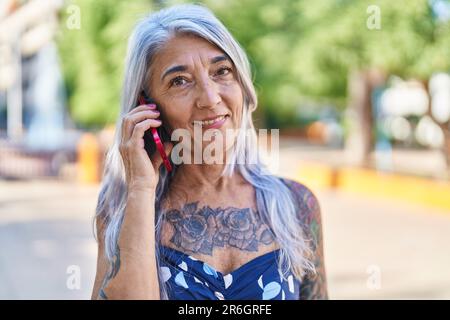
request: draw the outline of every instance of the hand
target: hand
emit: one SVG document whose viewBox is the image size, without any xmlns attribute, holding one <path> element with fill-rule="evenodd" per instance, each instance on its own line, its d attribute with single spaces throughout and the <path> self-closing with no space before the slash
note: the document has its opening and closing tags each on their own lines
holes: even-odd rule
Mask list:
<svg viewBox="0 0 450 320">
<path fill-rule="evenodd" d="M 159 116 L 159 111 L 155 110 L 156 106 L 152 104 L 150 105 L 141 105 L 133 109 L 125 115 L 122 121 L 122 131 L 121 142 L 119 146 L 119 150 L 122 157 L 125 168 L 127 185 L 129 189 L 150 190 L 155 191 L 159 178 L 159 168 L 163 162 L 158 152 L 149 157 L 144 147 L 144 133 L 151 128 L 158 128 L 161 124 L 161 120 L 157 119 Z M 173 147 L 172 142 L 164 142 L 165 154 L 169 154 Z"/>
</svg>

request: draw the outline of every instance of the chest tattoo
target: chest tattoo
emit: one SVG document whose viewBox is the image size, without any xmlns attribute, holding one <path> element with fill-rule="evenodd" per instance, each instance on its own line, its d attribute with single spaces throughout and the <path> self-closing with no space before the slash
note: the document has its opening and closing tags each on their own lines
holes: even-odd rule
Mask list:
<svg viewBox="0 0 450 320">
<path fill-rule="evenodd" d="M 170 210 L 165 213 L 165 219 L 169 224 L 173 226 L 174 233 L 170 240 L 173 244 L 182 249 L 196 253 L 211 255 L 214 247 L 223 247 L 227 246 L 237 248 L 243 250 L 257 252 L 260 244 L 267 245 L 271 244 L 274 240 L 273 233 L 267 224 L 263 223 L 260 216 L 253 210 L 249 208 L 237 208 L 231 207 L 223 208 L 219 207 L 214 209 L 208 206 L 198 207 L 198 202 L 194 202 L 185 205 L 181 210 L 176 209 Z"/>
</svg>

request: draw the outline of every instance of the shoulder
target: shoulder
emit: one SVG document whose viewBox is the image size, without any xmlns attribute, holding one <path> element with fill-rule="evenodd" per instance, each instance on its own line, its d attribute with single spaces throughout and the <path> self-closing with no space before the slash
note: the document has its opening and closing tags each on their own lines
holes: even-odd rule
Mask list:
<svg viewBox="0 0 450 320">
<path fill-rule="evenodd" d="M 295 205 L 298 211 L 299 217 L 304 223 L 308 223 L 312 220 L 320 218 L 320 207 L 318 199 L 312 190 L 305 185 L 299 182 L 286 178 L 279 178 L 288 188 L 291 192 Z"/>
<path fill-rule="evenodd" d="M 322 224 L 320 204 L 318 199 L 312 190 L 302 183 L 286 178 L 280 178 L 286 185 L 290 191 L 296 208 L 299 220 L 303 227 L 308 238 L 312 238 L 315 248 L 320 242 L 322 230 Z"/>
<path fill-rule="evenodd" d="M 311 240 L 313 257 L 312 259 L 316 272 L 305 275 L 303 279 L 299 299 L 326 299 L 328 298 L 323 245 L 322 223 L 320 206 L 317 198 L 311 190 L 303 184 L 286 178 L 280 178 L 288 187 L 292 194 L 299 218 L 305 231 L 306 237 Z"/>
</svg>

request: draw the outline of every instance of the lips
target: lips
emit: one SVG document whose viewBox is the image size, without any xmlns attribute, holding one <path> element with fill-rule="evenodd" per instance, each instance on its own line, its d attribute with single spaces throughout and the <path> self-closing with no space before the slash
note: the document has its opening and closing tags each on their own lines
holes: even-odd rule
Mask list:
<svg viewBox="0 0 450 320">
<path fill-rule="evenodd" d="M 195 125 L 200 125 L 203 127 L 207 127 L 215 125 L 213 124 L 218 124 L 222 122 L 228 118 L 230 116 L 228 115 L 221 115 L 214 118 L 211 118 L 203 120 L 194 120 L 193 123 Z"/>
</svg>

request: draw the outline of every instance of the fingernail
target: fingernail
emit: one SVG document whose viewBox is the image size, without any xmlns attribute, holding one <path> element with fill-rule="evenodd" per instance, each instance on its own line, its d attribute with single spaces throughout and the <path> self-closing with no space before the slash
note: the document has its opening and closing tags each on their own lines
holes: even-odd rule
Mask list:
<svg viewBox="0 0 450 320">
<path fill-rule="evenodd" d="M 156 107 L 156 105 L 154 104 L 148 104 L 147 107 L 149 107 L 151 109 L 155 109 Z"/>
</svg>

